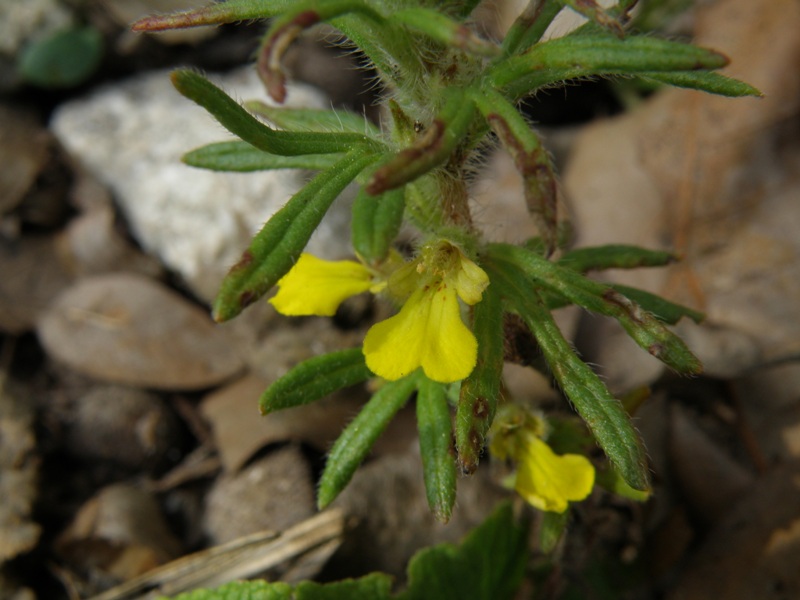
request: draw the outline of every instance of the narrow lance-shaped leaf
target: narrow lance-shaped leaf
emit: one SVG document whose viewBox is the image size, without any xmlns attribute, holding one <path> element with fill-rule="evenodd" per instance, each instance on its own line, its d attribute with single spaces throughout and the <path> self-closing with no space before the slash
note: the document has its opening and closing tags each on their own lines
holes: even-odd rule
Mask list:
<svg viewBox="0 0 800 600">
<path fill-rule="evenodd" d="M 277 380 L 262 394 L 259 403 L 261 413 L 265 414 L 314 402 L 340 389 L 364 382 L 372 375 L 365 363 L 363 352 L 360 347 L 326 354 L 303 361 Z"/>
<path fill-rule="evenodd" d="M 391 16 L 393 22 L 400 23 L 429 37 L 447 46 L 458 48 L 477 55 L 491 57 L 500 54 L 500 48 L 496 45 L 480 38 L 469 27 L 450 18 L 441 12 L 441 10 L 413 7 L 394 12 Z"/>
<path fill-rule="evenodd" d="M 609 284 L 610 288 L 622 294 L 637 304 L 645 311 L 652 314 L 658 320 L 669 325 L 674 325 L 684 317 L 689 318 L 696 323 L 702 322 L 705 318 L 704 313 L 667 300 L 655 294 L 640 289 L 618 284 Z M 573 304 L 570 300 L 563 296 L 550 292 L 542 291 L 541 295 L 548 309 L 552 310 Z"/>
<path fill-rule="evenodd" d="M 642 72 L 637 75 L 643 79 L 682 88 L 701 90 L 709 93 L 732 97 L 740 97 L 749 96 L 762 97 L 763 95 L 758 89 L 742 81 L 713 72 L 693 71 L 678 71 L 674 72 Z"/>
<path fill-rule="evenodd" d="M 531 46 L 539 42 L 549 25 L 562 9 L 562 5 L 555 0 L 530 0 L 527 6 L 510 27 L 503 41 L 502 48 L 505 55 L 510 55 L 525 51 Z"/>
<path fill-rule="evenodd" d="M 363 148 L 356 148 L 327 170 L 320 173 L 298 192 L 271 218 L 254 238 L 240 260 L 230 271 L 223 282 L 213 306 L 214 319 L 221 322 L 234 317 L 273 287 L 281 277 L 287 273 L 297 259 L 333 201 L 360 172 L 376 158 Z"/>
<path fill-rule="evenodd" d="M 576 272 L 553 263 L 523 248 L 505 244 L 490 244 L 489 252 L 493 258 L 515 265 L 541 286 L 566 298 L 571 302 L 594 312 L 615 318 L 638 345 L 676 371 L 688 374 L 702 373 L 702 365 L 681 339 L 667 329 L 654 316 L 613 288 L 591 280 Z"/>
<path fill-rule="evenodd" d="M 481 301 L 473 307 L 473 332 L 478 342 L 478 353 L 476 365 L 471 374 L 462 383 L 456 412 L 455 427 L 456 445 L 460 467 L 464 473 L 473 473 L 477 468 L 487 432 L 493 421 L 500 395 L 504 350 L 502 301 L 495 287 L 491 283 L 484 292 Z"/>
<path fill-rule="evenodd" d="M 456 470 L 452 444 L 451 414 L 444 385 L 430 380 L 426 377 L 420 377 L 416 405 L 417 424 L 424 479 L 428 503 L 436 519 L 444 523 L 449 522 L 456 495 Z"/>
<path fill-rule="evenodd" d="M 557 183 L 550 159 L 539 138 L 512 103 L 508 102 L 500 93 L 486 86 L 471 96 L 504 147 L 510 154 L 517 170 L 522 175 L 525 200 L 529 212 L 536 222 L 549 254 L 555 249 L 557 220 Z"/>
<path fill-rule="evenodd" d="M 649 489 L 646 456 L 643 446 L 620 402 L 614 398 L 596 374 L 579 359 L 560 331 L 548 309 L 544 306 L 535 287 L 531 283 L 525 272 L 514 265 L 491 260 L 485 265 L 494 285 L 501 287 L 510 309 L 514 310 L 524 321 L 534 335 L 557 382 L 586 423 L 598 443 L 629 484 L 636 489 Z"/>
<path fill-rule="evenodd" d="M 364 406 L 356 417 L 344 430 L 332 448 L 319 484 L 318 507 L 322 510 L 333 501 L 349 482 L 357 468 L 364 460 L 375 442 L 394 416 L 407 401 L 417 386 L 418 374 L 413 374 L 399 380 L 385 383 Z"/>
<path fill-rule="evenodd" d="M 394 156 L 376 170 L 366 188 L 370 194 L 376 195 L 390 189 L 394 189 L 414 180 L 441 165 L 449 158 L 460 142 L 467 134 L 476 110 L 473 102 L 465 97 L 463 90 L 452 89 L 447 91 L 447 98 L 442 110 L 415 143 Z"/>
<path fill-rule="evenodd" d="M 648 37 L 632 37 L 621 39 L 607 35 L 574 35 L 552 40 L 538 44 L 521 55 L 509 57 L 493 66 L 490 73 L 491 82 L 495 87 L 504 88 L 507 95 L 515 98 L 543 86 L 574 78 L 601 75 L 634 75 L 640 72 L 683 71 L 722 68 L 728 63 L 728 59 L 718 52 L 680 43 Z"/>
<path fill-rule="evenodd" d="M 182 158 L 183 162 L 189 166 L 217 171 L 238 172 L 251 172 L 264 170 L 285 169 L 289 168 L 296 169 L 321 170 L 332 166 L 336 161 L 341 159 L 341 155 L 333 154 L 315 154 L 296 156 L 282 156 L 262 151 L 245 142 L 239 141 L 229 141 L 210 144 L 186 153 Z"/>
<path fill-rule="evenodd" d="M 593 270 L 618 269 L 629 269 L 645 267 L 663 266 L 675 262 L 678 258 L 674 253 L 666 251 L 651 250 L 629 245 L 606 245 L 574 249 L 567 252 L 559 259 L 558 264 L 582 273 Z"/>
<path fill-rule="evenodd" d="M 432 175 L 425 175 L 415 181 L 404 186 L 406 201 L 405 218 L 421 230 L 435 232 L 448 220 L 442 202 L 436 201 L 439 197 L 439 187 L 437 178 Z"/>
<path fill-rule="evenodd" d="M 381 80 L 400 95 L 404 95 L 407 89 L 413 85 L 424 86 L 425 78 L 425 67 L 412 39 L 404 27 L 392 26 L 391 22 L 380 24 L 358 13 L 351 13 L 332 19 L 330 23 L 344 34 L 369 60 L 378 72 Z"/>
<path fill-rule="evenodd" d="M 352 244 L 356 252 L 368 262 L 380 261 L 386 257 L 402 225 L 405 205 L 405 190 L 402 188 L 386 192 L 378 196 L 371 196 L 362 189 L 356 197 L 352 209 Z"/>
<path fill-rule="evenodd" d="M 640 306 L 646 311 L 653 314 L 657 319 L 667 324 L 672 325 L 676 324 L 680 319 L 686 317 L 697 323 L 701 323 L 705 318 L 705 314 L 687 307 L 667 300 L 655 294 L 636 288 L 619 284 L 610 284 L 610 287 Z"/>
<path fill-rule="evenodd" d="M 228 0 L 224 2 L 211 4 L 205 7 L 163 15 L 148 16 L 137 21 L 132 25 L 132 30 L 138 32 L 154 32 L 174 29 L 213 25 L 268 18 L 283 11 L 292 4 L 292 0 Z"/>
<path fill-rule="evenodd" d="M 173 84 L 179 92 L 207 110 L 229 131 L 255 147 L 266 152 L 287 156 L 310 154 L 340 153 L 347 151 L 355 144 L 375 143 L 362 135 L 346 133 L 291 132 L 272 129 L 252 116 L 237 102 L 200 74 L 190 70 L 183 69 L 174 71 L 171 76 Z"/>
<path fill-rule="evenodd" d="M 363 115 L 347 110 L 330 110 L 303 108 L 294 108 L 279 106 L 272 106 L 258 100 L 244 102 L 244 107 L 256 114 L 264 117 L 282 129 L 297 131 L 308 131 L 338 133 L 342 132 L 366 135 L 371 138 L 380 139 L 381 131 Z"/>
</svg>

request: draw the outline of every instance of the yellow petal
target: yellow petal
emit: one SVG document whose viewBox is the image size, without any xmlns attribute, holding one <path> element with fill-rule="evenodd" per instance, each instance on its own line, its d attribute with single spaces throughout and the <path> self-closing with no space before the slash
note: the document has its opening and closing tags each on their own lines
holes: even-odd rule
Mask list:
<svg viewBox="0 0 800 600">
<path fill-rule="evenodd" d="M 562 512 L 567 508 L 568 502 L 582 500 L 590 494 L 594 483 L 595 469 L 586 457 L 574 454 L 556 455 L 546 443 L 531 433 L 525 436 L 525 443 L 522 455 L 517 457 L 519 462 L 515 486 L 516 491 L 535 507 L 545 511 Z"/>
<path fill-rule="evenodd" d="M 477 340 L 461 319 L 459 303 L 454 290 L 440 282 L 435 288 L 418 288 L 408 299 L 398 314 L 373 326 L 366 335 L 363 348 L 367 365 L 372 372 L 388 380 L 396 380 L 412 372 L 421 366 L 427 377 L 435 381 L 447 383 L 465 379 L 474 368 L 477 356 Z"/>
<path fill-rule="evenodd" d="M 455 278 L 455 285 L 457 293 L 466 304 L 473 305 L 480 301 L 484 290 L 489 284 L 489 279 L 487 274 L 474 262 L 462 255 L 460 262 L 460 267 Z"/>
<path fill-rule="evenodd" d="M 282 314 L 290 316 L 304 316 L 308 315 L 329 316 L 334 315 L 338 307 L 346 298 L 369 290 L 373 287 L 372 274 L 364 265 L 354 261 L 325 261 L 306 253 L 302 253 L 294 267 L 278 282 L 279 292 L 268 301 Z"/>
</svg>

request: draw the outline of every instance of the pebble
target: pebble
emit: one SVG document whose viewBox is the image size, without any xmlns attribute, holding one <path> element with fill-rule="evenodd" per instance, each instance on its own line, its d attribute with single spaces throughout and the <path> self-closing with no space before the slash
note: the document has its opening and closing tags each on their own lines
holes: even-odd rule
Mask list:
<svg viewBox="0 0 800 600">
<path fill-rule="evenodd" d="M 37 329 L 40 341 L 51 357 L 80 373 L 105 381 L 133 386 L 169 390 L 190 390 L 207 388 L 229 379 L 244 367 L 243 361 L 233 350 L 227 334 L 213 323 L 206 312 L 155 281 L 133 274 L 109 274 L 82 279 L 62 293 L 40 319 Z"/>
<path fill-rule="evenodd" d="M 311 471 L 305 458 L 297 446 L 287 446 L 259 458 L 236 474 L 224 475 L 217 480 L 207 496 L 207 506 L 203 525 L 215 545 L 263 530 L 281 531 L 315 514 L 315 503 Z"/>
<path fill-rule="evenodd" d="M 124 467 L 149 471 L 164 463 L 169 450 L 177 446 L 180 439 L 179 423 L 160 396 L 144 391 L 126 387 L 100 385 L 78 398 L 71 415 L 72 419 L 69 425 L 66 446 L 70 451 L 79 456 L 97 460 L 109 460 Z"/>
</svg>

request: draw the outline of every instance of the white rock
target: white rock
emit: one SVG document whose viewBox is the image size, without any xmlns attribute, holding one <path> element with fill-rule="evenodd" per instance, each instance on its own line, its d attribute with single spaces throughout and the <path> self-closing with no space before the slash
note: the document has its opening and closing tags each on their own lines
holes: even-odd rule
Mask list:
<svg viewBox="0 0 800 600">
<path fill-rule="evenodd" d="M 51 127 L 68 151 L 81 160 L 94 175 L 111 188 L 136 237 L 146 250 L 159 256 L 166 266 L 180 274 L 200 298 L 213 299 L 222 278 L 266 220 L 284 204 L 302 185 L 304 173 L 290 170 L 241 174 L 212 172 L 189 167 L 180 162 L 182 154 L 208 143 L 233 139 L 206 111 L 180 95 L 171 85 L 167 71 L 141 76 L 100 90 L 87 97 L 62 105 L 54 116 Z M 310 251 L 334 258 L 349 252 L 349 212 L 338 202 L 311 242 Z M 253 68 L 247 68 L 213 80 L 236 98 L 268 100 Z M 324 106 L 324 101 L 312 87 L 290 87 L 287 106 Z"/>
</svg>

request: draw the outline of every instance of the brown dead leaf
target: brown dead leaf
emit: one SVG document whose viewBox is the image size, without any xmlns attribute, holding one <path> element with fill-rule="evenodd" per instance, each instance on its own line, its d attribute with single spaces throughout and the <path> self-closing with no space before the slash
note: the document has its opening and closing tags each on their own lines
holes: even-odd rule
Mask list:
<svg viewBox="0 0 800 600">
<path fill-rule="evenodd" d="M 353 390 L 308 405 L 275 412 L 265 416 L 259 414 L 258 399 L 270 383 L 253 374 L 207 395 L 201 406 L 202 413 L 211 425 L 217 447 L 226 471 L 236 472 L 260 449 L 272 443 L 291 441 L 307 443 L 323 452 L 327 450 L 353 415 L 357 413 L 364 399 L 363 395 Z"/>
</svg>

